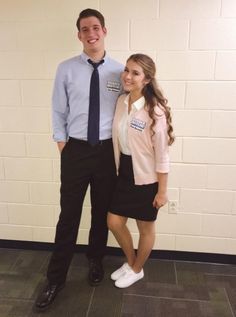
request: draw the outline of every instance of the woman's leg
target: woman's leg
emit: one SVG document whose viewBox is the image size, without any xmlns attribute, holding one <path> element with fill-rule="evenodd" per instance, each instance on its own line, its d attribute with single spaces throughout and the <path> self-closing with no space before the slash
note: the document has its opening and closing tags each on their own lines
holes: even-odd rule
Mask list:
<svg viewBox="0 0 236 317">
<path fill-rule="evenodd" d="M 152 250 L 154 244 L 155 238 L 155 221 L 151 222 L 136 220 L 138 228 L 140 235 L 136 259 L 132 267 L 133 271 L 137 273 L 141 271 Z"/>
<path fill-rule="evenodd" d="M 108 212 L 107 223 L 109 228 L 115 237 L 120 246 L 125 254 L 128 264 L 132 267 L 135 261 L 136 257 L 132 239 L 131 235 L 126 225 L 127 221 L 127 219 L 128 218 L 117 215 Z"/>
</svg>

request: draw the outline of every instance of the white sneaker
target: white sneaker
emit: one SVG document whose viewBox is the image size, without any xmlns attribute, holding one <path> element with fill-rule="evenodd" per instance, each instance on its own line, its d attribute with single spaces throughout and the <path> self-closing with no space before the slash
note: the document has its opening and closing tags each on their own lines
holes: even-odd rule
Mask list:
<svg viewBox="0 0 236 317">
<path fill-rule="evenodd" d="M 115 285 L 116 287 L 121 288 L 125 288 L 130 286 L 136 282 L 144 277 L 144 275 L 143 268 L 139 273 L 135 273 L 131 268 L 123 274 L 117 281 L 116 279 Z"/>
<path fill-rule="evenodd" d="M 130 267 L 128 263 L 124 263 L 122 266 L 111 274 L 111 278 L 114 282 L 115 281 L 118 279 L 130 269 Z"/>
</svg>

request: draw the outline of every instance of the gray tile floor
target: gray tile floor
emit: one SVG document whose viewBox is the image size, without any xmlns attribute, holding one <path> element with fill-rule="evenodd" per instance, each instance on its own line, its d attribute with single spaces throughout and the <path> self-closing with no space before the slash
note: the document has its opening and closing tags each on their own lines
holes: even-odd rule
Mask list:
<svg viewBox="0 0 236 317">
<path fill-rule="evenodd" d="M 36 316 L 65 317 L 195 317 L 236 317 L 236 266 L 202 263 L 186 262 L 149 259 L 145 267 L 145 278 L 132 286 L 123 290 L 115 288 L 109 277 L 112 271 L 121 265 L 124 259 L 121 257 L 109 256 L 103 261 L 106 272 L 103 284 L 95 288 L 88 285 L 86 280 L 87 272 L 87 258 L 82 254 L 75 254 L 68 276 L 66 287 L 61 291 L 50 309 L 46 312 L 40 314 L 34 312 L 32 308 L 35 299 L 45 280 L 45 273 L 51 252 L 5 249 L 0 249 L 0 317 L 32 317 Z"/>
</svg>

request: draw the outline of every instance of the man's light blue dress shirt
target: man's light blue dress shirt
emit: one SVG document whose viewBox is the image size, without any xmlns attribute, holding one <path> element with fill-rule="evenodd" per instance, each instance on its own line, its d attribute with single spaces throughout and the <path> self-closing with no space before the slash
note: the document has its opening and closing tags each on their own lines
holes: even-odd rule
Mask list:
<svg viewBox="0 0 236 317">
<path fill-rule="evenodd" d="M 80 55 L 69 59 L 61 63 L 58 67 L 54 84 L 52 103 L 53 137 L 56 142 L 63 141 L 67 141 L 69 137 L 83 140 L 87 140 L 88 111 L 89 107 L 89 97 L 90 81 L 93 70 L 92 65 L 88 63 L 89 56 L 84 53 Z M 122 90 L 120 78 L 121 72 L 125 69 L 123 65 L 105 55 L 103 64 L 99 66 L 100 90 L 100 140 L 110 139 L 112 135 L 112 123 L 115 109 L 116 101 Z"/>
</svg>

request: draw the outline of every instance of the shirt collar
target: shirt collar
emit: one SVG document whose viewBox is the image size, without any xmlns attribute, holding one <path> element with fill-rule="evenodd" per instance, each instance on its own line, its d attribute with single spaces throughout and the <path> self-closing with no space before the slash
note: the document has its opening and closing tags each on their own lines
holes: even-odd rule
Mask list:
<svg viewBox="0 0 236 317">
<path fill-rule="evenodd" d="M 141 97 L 132 104 L 132 109 L 136 108 L 134 109 L 139 110 L 143 108 L 145 104 L 145 99 L 143 95 L 142 97 Z M 127 104 L 128 106 L 130 95 L 131 94 L 128 94 L 125 99 L 124 101 L 126 105 Z"/>
<path fill-rule="evenodd" d="M 92 59 L 84 52 L 82 52 L 80 56 L 83 61 L 84 62 L 88 64 L 89 64 L 88 61 L 88 59 Z M 106 55 L 106 51 L 105 54 L 103 58 L 104 62 L 105 64 L 106 62 L 106 61 L 108 58 L 107 53 Z"/>
</svg>

